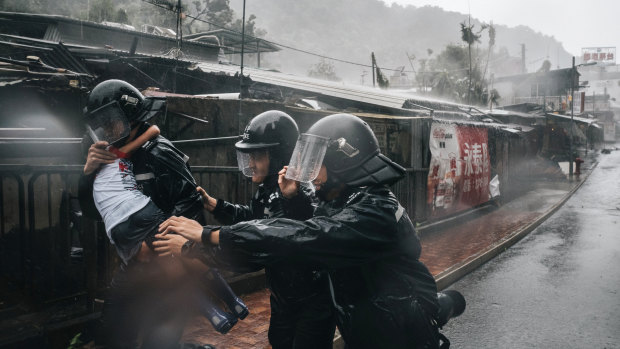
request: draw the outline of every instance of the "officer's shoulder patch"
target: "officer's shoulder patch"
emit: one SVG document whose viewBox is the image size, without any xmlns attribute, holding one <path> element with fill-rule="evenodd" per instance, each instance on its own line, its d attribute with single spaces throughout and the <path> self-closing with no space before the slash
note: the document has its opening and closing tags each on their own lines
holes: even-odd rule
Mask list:
<svg viewBox="0 0 620 349">
<path fill-rule="evenodd" d="M 350 203 L 362 194 L 362 191 L 358 191 L 353 193 L 347 198 L 346 205 L 350 204 Z"/>
</svg>

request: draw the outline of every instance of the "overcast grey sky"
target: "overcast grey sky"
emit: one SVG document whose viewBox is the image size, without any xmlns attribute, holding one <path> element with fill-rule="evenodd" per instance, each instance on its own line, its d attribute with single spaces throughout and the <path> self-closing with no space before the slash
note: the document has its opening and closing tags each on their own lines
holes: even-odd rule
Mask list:
<svg viewBox="0 0 620 349">
<path fill-rule="evenodd" d="M 480 20 L 514 27 L 518 25 L 525 25 L 544 34 L 553 36 L 562 43 L 567 51 L 573 54 L 579 59 L 582 47 L 607 47 L 612 46 L 620 50 L 620 0 L 513 0 L 514 1 L 498 0 L 382 0 L 388 4 L 397 3 L 401 5 L 413 5 L 417 7 L 428 5 L 437 6 L 449 11 L 468 13 Z M 620 64 L 620 59 L 615 61 Z"/>
</svg>

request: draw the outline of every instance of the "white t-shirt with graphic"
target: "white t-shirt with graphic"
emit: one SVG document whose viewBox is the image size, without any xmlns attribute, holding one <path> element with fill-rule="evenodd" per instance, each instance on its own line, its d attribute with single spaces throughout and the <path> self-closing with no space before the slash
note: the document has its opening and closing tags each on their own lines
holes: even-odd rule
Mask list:
<svg viewBox="0 0 620 349">
<path fill-rule="evenodd" d="M 129 159 L 119 158 L 114 163 L 103 165 L 101 167 L 96 175 L 93 186 L 93 196 L 96 207 L 103 219 L 108 237 L 112 242 L 111 231 L 118 224 L 123 222 L 134 213 L 145 207 L 151 199 L 138 190 L 136 180 L 133 171 L 133 164 Z"/>
</svg>

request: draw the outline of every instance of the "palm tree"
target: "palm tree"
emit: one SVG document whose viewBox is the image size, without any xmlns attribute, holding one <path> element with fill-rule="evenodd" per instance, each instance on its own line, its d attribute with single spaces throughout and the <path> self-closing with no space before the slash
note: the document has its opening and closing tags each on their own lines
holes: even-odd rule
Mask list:
<svg viewBox="0 0 620 349">
<path fill-rule="evenodd" d="M 464 23 L 460 23 L 461 28 L 462 40 L 468 44 L 469 64 L 469 76 L 467 98 L 468 104 L 470 104 L 470 94 L 472 82 L 471 76 L 472 74 L 472 67 L 471 46 L 476 42 L 480 42 L 481 32 L 487 27 L 484 23 L 481 28 L 478 32 L 474 33 L 473 29 L 475 25 L 471 24 L 471 16 L 468 20 L 469 24 Z"/>
<path fill-rule="evenodd" d="M 491 52 L 495 43 L 496 32 L 492 22 L 491 22 L 488 27 L 489 42 L 488 51 L 487 61 L 486 62 L 484 72 L 482 78 L 484 80 L 486 76 L 487 69 L 489 64 Z"/>
<path fill-rule="evenodd" d="M 454 78 L 448 70 L 444 69 L 443 71 L 437 73 L 435 77 L 433 87 L 433 91 L 436 95 L 445 97 L 454 98 L 458 98 L 454 93 L 454 84 L 455 86 Z"/>
</svg>

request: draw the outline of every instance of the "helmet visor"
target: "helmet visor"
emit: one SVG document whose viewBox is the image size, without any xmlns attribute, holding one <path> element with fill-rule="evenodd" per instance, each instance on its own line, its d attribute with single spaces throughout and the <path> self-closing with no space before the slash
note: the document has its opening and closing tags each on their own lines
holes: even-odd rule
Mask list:
<svg viewBox="0 0 620 349">
<path fill-rule="evenodd" d="M 123 111 L 117 101 L 113 101 L 91 112 L 87 117 L 86 125 L 87 131 L 94 142 L 103 141 L 113 144 L 129 136 L 130 130 L 130 125 Z"/>
<path fill-rule="evenodd" d="M 242 151 L 237 150 L 237 160 L 239 169 L 244 175 L 248 177 L 261 176 L 266 176 L 271 173 L 269 173 L 269 162 L 270 160 L 269 155 L 269 151 L 266 149 L 259 149 L 248 152 Z"/>
<path fill-rule="evenodd" d="M 298 140 L 292 154 L 285 177 L 300 182 L 310 182 L 318 176 L 328 146 L 329 140 L 326 138 L 309 134 L 302 134 Z"/>
</svg>

